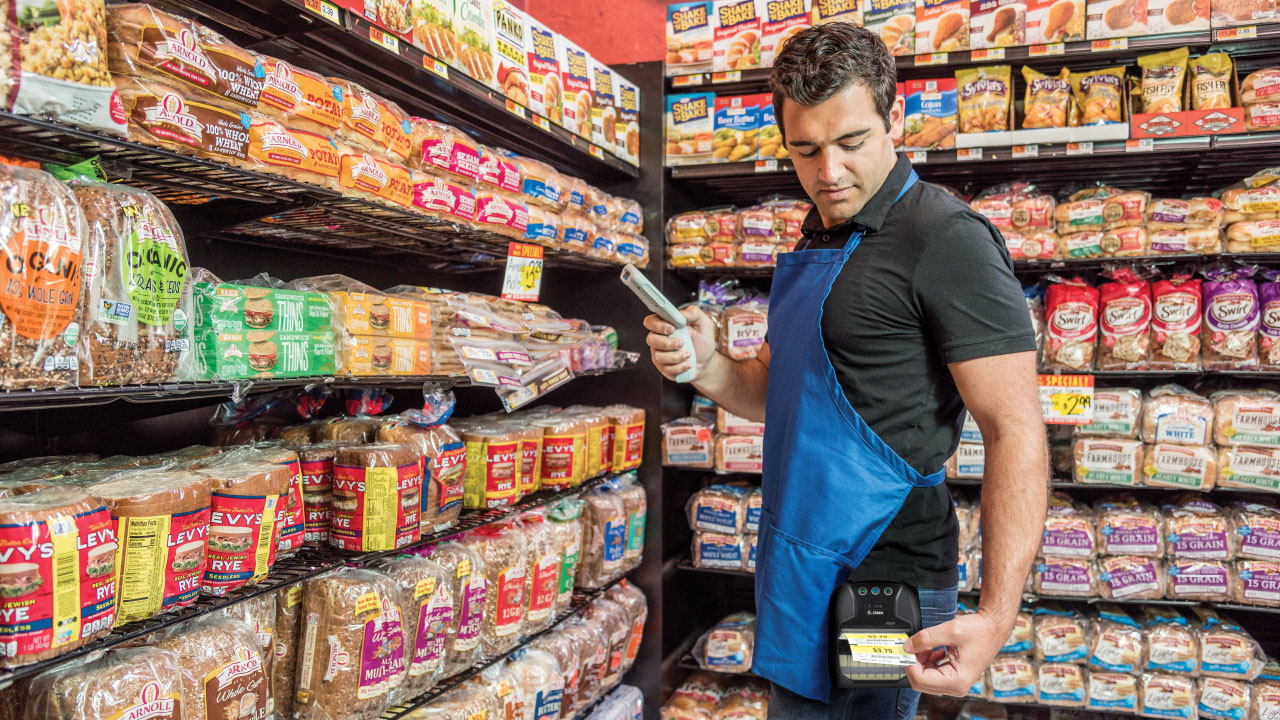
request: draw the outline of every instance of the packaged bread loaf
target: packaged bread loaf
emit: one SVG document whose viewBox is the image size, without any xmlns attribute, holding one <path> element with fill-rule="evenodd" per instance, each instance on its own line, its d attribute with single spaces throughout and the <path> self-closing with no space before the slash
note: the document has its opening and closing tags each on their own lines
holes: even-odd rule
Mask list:
<svg viewBox="0 0 1280 720">
<path fill-rule="evenodd" d="M 1083 663 L 1087 661 L 1090 648 L 1091 624 L 1085 616 L 1078 612 L 1063 609 L 1056 605 L 1048 604 L 1036 608 L 1033 621 L 1034 644 L 1036 660 L 1042 662 L 1062 662 Z"/>
<path fill-rule="evenodd" d="M 382 560 L 374 569 L 392 579 L 401 591 L 404 615 L 402 622 L 408 666 L 404 682 L 390 693 L 391 703 L 398 703 L 417 696 L 431 689 L 441 676 L 447 640 L 447 630 L 453 618 L 454 599 L 450 591 L 450 579 L 444 567 L 429 559 L 408 556 Z"/>
<path fill-rule="evenodd" d="M 1153 308 L 1152 327 L 1152 345 L 1149 366 L 1154 369 L 1198 369 L 1200 361 L 1200 330 L 1202 321 L 1201 304 L 1201 280 L 1186 273 L 1174 273 L 1165 278 L 1155 280 L 1152 285 Z"/>
<path fill-rule="evenodd" d="M 307 582 L 303 599 L 305 623 L 296 688 L 295 717 L 301 720 L 374 719 L 388 704 L 388 694 L 404 683 L 411 653 L 407 646 L 401 593 L 395 582 L 386 576 L 366 570 L 339 568 Z"/>
<path fill-rule="evenodd" d="M 1033 569 L 1033 587 L 1035 593 L 1045 595 L 1090 597 L 1098 594 L 1096 574 L 1092 561 L 1085 558 L 1058 558 L 1041 558 Z"/>
<path fill-rule="evenodd" d="M 205 547 L 209 524 L 211 488 L 206 478 L 194 473 L 135 471 L 88 486 L 88 492 L 105 502 L 110 511 L 118 546 L 115 570 L 117 574 L 117 624 L 148 618 L 161 612 L 191 605 L 199 595 L 206 562 Z"/>
<path fill-rule="evenodd" d="M 422 500 L 421 454 L 411 446 L 386 443 L 344 447 L 334 457 L 333 510 L 329 544 L 342 549 L 367 552 L 393 550 L 416 542 L 421 536 L 419 517 Z"/>
<path fill-rule="evenodd" d="M 1188 677 L 1159 673 L 1144 673 L 1140 677 L 1138 711 L 1139 716 L 1157 718 L 1176 718 L 1182 720 L 1192 720 L 1197 717 L 1197 688 L 1195 680 Z"/>
<path fill-rule="evenodd" d="M 336 416 L 325 420 L 320 423 L 315 432 L 315 438 L 317 442 L 330 442 L 350 444 L 371 443 L 375 438 L 379 424 L 379 419 L 368 416 Z"/>
<path fill-rule="evenodd" d="M 356 83 L 338 78 L 327 78 L 328 82 L 339 88 L 342 105 L 343 123 L 336 131 L 338 136 L 357 150 L 366 151 L 383 152 L 386 148 L 383 136 L 383 104 L 381 98 Z"/>
<path fill-rule="evenodd" d="M 740 472 L 751 473 L 761 473 L 763 468 L 763 436 L 744 436 L 718 435 L 715 443 L 716 455 L 715 470 L 722 473 Z"/>
<path fill-rule="evenodd" d="M 518 155 L 514 157 L 522 177 L 521 194 L 527 202 L 545 207 L 561 213 L 565 208 L 565 200 L 563 196 L 563 181 L 560 174 L 548 164 Z"/>
<path fill-rule="evenodd" d="M 1050 284 L 1045 295 L 1045 320 L 1047 333 L 1043 346 L 1042 366 L 1046 369 L 1087 369 L 1093 366 L 1094 343 L 1096 338 L 1099 301 L 1098 290 L 1087 285 L 1078 279 Z"/>
<path fill-rule="evenodd" d="M 606 484 L 617 491 L 623 501 L 626 517 L 626 536 L 623 565 L 626 570 L 634 569 L 641 564 L 644 547 L 648 505 L 645 488 L 639 484 L 634 474 L 629 474 L 611 481 Z"/>
<path fill-rule="evenodd" d="M 607 690 L 621 681 L 622 667 L 632 628 L 629 616 L 621 606 L 605 597 L 600 597 L 591 602 L 584 614 L 586 618 L 600 623 L 608 642 L 607 659 L 601 671 L 602 689 Z"/>
<path fill-rule="evenodd" d="M 1101 501 L 1096 508 L 1096 518 L 1100 555 L 1124 555 L 1159 558 L 1163 556 L 1165 547 L 1160 511 L 1153 505 L 1139 503 L 1130 496 Z"/>
<path fill-rule="evenodd" d="M 756 299 L 729 307 L 721 314 L 720 351 L 735 361 L 755 358 L 765 341 L 768 323 L 768 306 Z"/>
<path fill-rule="evenodd" d="M 1144 462 L 1144 446 L 1140 441 L 1103 438 L 1103 439 L 1082 438 L 1075 440 L 1073 448 L 1075 478 L 1077 482 L 1135 486 L 1140 484 Z"/>
<path fill-rule="evenodd" d="M 462 684 L 451 689 L 425 705 L 411 711 L 403 717 L 409 720 L 467 720 L 485 718 L 504 718 L 503 709 L 496 698 L 486 690 L 472 684 Z"/>
<path fill-rule="evenodd" d="M 997 655 L 988 667 L 986 680 L 991 698 L 1000 703 L 1027 703 L 1034 702 L 1036 697 L 1036 663 L 1027 657 L 1016 655 Z"/>
<path fill-rule="evenodd" d="M 78 181 L 70 186 L 84 214 L 89 232 L 85 238 L 84 263 L 97 271 L 86 276 L 81 301 L 80 383 L 84 385 L 122 385 L 172 381 L 178 365 L 181 331 L 175 323 L 175 312 L 187 282 L 189 267 L 183 233 L 166 206 L 149 193 L 122 185 Z"/>
<path fill-rule="evenodd" d="M 1151 199 L 1147 206 L 1146 213 L 1146 226 L 1149 231 L 1172 230 L 1195 228 L 1217 228 L 1222 226 L 1224 206 L 1223 201 L 1210 197 L 1194 197 L 1186 200 L 1171 198 Z"/>
<path fill-rule="evenodd" d="M 266 593 L 222 609 L 220 613 L 242 621 L 253 633 L 258 645 L 258 649 L 262 662 L 263 671 L 268 680 L 267 712 L 269 717 L 274 711 L 275 695 L 271 681 L 274 676 L 275 644 L 275 623 L 277 611 L 276 593 Z"/>
<path fill-rule="evenodd" d="M 304 545 L 327 546 L 331 521 L 333 496 L 332 491 L 334 457 L 342 445 L 335 443 L 315 443 L 298 449 L 302 479 L 304 514 Z"/>
<path fill-rule="evenodd" d="M 379 442 L 403 444 L 415 448 L 421 458 L 423 481 L 422 505 L 420 511 L 421 534 L 425 535 L 445 530 L 455 524 L 462 508 L 464 477 L 466 469 L 466 447 L 460 436 L 445 424 L 423 426 L 416 423 L 408 415 L 384 421 L 379 427 L 377 437 Z"/>
<path fill-rule="evenodd" d="M 1269 370 L 1280 369 L 1280 272 L 1273 269 L 1263 269 L 1258 280 L 1259 302 L 1261 317 L 1259 328 L 1259 368 Z"/>
<path fill-rule="evenodd" d="M 525 701 L 523 686 L 519 684 L 507 666 L 509 661 L 505 658 L 501 658 L 496 662 L 483 669 L 467 682 L 493 697 L 497 709 L 496 716 L 500 718 L 523 718 Z"/>
<path fill-rule="evenodd" d="M 1133 713 L 1136 709 L 1138 697 L 1138 677 L 1131 674 L 1094 670 L 1089 672 L 1086 708 L 1093 711 Z"/>
<path fill-rule="evenodd" d="M 561 677 L 562 699 L 561 709 L 562 714 L 572 712 L 571 708 L 576 699 L 580 678 L 581 661 L 578 648 L 569 635 L 559 628 L 536 637 L 528 647 L 546 652 L 555 659 Z"/>
<path fill-rule="evenodd" d="M 1070 663 L 1040 663 L 1037 667 L 1036 690 L 1036 702 L 1046 705 L 1066 707 L 1084 707 L 1088 680 L 1088 671 L 1081 665 Z"/>
<path fill-rule="evenodd" d="M 235 45 L 218 33 L 184 18 L 169 14 L 146 4 L 110 5 L 106 15 L 108 40 L 107 55 L 111 72 L 120 75 L 131 75 L 171 86 L 189 88 L 198 94 L 200 101 L 240 112 L 257 107 L 263 87 L 265 74 L 260 57 Z"/>
<path fill-rule="evenodd" d="M 1272 607 L 1280 607 L 1280 564 L 1274 561 L 1254 560 L 1241 560 L 1233 564 L 1231 571 L 1231 600 L 1236 603 Z"/>
<path fill-rule="evenodd" d="M 289 718 L 293 716 L 298 654 L 302 629 L 301 615 L 304 584 L 296 584 L 279 589 L 275 594 L 276 614 L 275 618 L 274 653 L 271 674 L 271 686 L 277 718 Z"/>
<path fill-rule="evenodd" d="M 523 537 L 522 543 L 526 549 L 528 567 L 525 578 L 525 595 L 528 599 L 524 630 L 527 635 L 544 630 L 555 617 L 555 602 L 557 597 L 563 557 L 552 528 L 543 509 L 522 513 L 518 516 L 516 525 Z"/>
<path fill-rule="evenodd" d="M 340 87 L 328 81 L 321 75 L 301 68 L 280 59 L 263 56 L 261 60 L 263 71 L 263 85 L 257 105 L 258 112 L 276 119 L 293 129 L 326 136 L 333 134 L 343 123 L 343 106 Z"/>
<path fill-rule="evenodd" d="M 1177 385 L 1162 385 L 1150 391 L 1143 405 L 1141 439 L 1148 444 L 1165 443 L 1188 445 L 1206 445 L 1211 437 L 1210 430 L 1214 416 L 1212 406 L 1208 399 Z"/>
<path fill-rule="evenodd" d="M 1149 649 L 1147 667 L 1154 671 L 1191 675 L 1197 673 L 1199 665 L 1199 642 L 1186 617 L 1173 607 L 1145 606 L 1143 610 L 1144 616 L 1144 627 Z"/>
<path fill-rule="evenodd" d="M 624 579 L 606 591 L 606 597 L 619 605 L 627 615 L 630 627 L 626 649 L 623 656 L 621 673 L 625 676 L 634 664 L 638 654 L 648 616 L 647 599 L 643 592 L 628 580 Z"/>
<path fill-rule="evenodd" d="M 120 647 L 94 659 L 80 659 L 61 665 L 32 678 L 25 689 L 26 701 L 10 709 L 12 714 L 0 709 L 0 716 L 9 720 L 28 718 L 36 720 L 96 720 L 109 717 L 133 718 L 140 717 L 164 720 L 184 720 L 179 658 L 173 652 L 149 647 Z M 0 697 L 6 704 L 13 701 Z"/>
<path fill-rule="evenodd" d="M 1076 426 L 1076 434 L 1082 436 L 1134 439 L 1138 435 L 1142 401 L 1141 393 L 1137 388 L 1115 387 L 1111 388 L 1097 388 L 1094 394 L 1092 423 Z"/>
<path fill-rule="evenodd" d="M 202 591 L 207 594 L 221 596 L 238 587 L 255 584 L 264 578 L 274 563 L 278 546 L 279 532 L 276 521 L 277 508 L 288 491 L 291 473 L 290 467 L 270 463 L 223 460 L 197 472 L 209 479 L 211 490 L 211 512 L 207 548 L 207 560 Z"/>
<path fill-rule="evenodd" d="M 249 128 L 248 156 L 255 162 L 260 171 L 335 190 L 340 191 L 341 152 L 329 135 L 310 132 L 288 127 L 284 123 L 273 118 L 254 117 Z"/>
<path fill-rule="evenodd" d="M 1147 448 L 1146 453 L 1143 484 L 1149 486 L 1169 487 L 1201 491 L 1207 491 L 1213 488 L 1217 476 L 1216 459 L 1212 447 L 1177 445 L 1169 443 L 1158 443 Z"/>
<path fill-rule="evenodd" d="M 1197 607 L 1192 609 L 1200 620 L 1200 628 L 1196 633 L 1200 651 L 1200 672 L 1202 676 L 1253 681 L 1261 672 L 1266 660 L 1258 642 L 1238 624 L 1221 616 L 1211 608 Z"/>
<path fill-rule="evenodd" d="M 747 554 L 744 550 L 743 535 L 728 535 L 719 533 L 697 531 L 692 534 L 691 555 L 693 565 L 700 568 L 734 570 L 745 569 Z"/>
<path fill-rule="evenodd" d="M 411 141 L 412 151 L 409 156 L 409 166 L 432 174 L 474 182 L 480 178 L 480 152 L 478 144 L 467 134 L 451 126 L 422 118 L 415 117 L 408 120 L 412 131 Z"/>
<path fill-rule="evenodd" d="M 1229 593 L 1229 570 L 1226 562 L 1211 560 L 1174 559 L 1167 561 L 1167 569 L 1169 580 L 1166 596 L 1171 599 L 1187 600 L 1227 601 Z"/>
<path fill-rule="evenodd" d="M 739 612 L 728 615 L 701 636 L 695 645 L 693 651 L 695 658 L 704 669 L 727 673 L 741 673 L 750 671 L 752 664 L 755 630 L 755 617 L 753 613 Z"/>
<path fill-rule="evenodd" d="M 568 610 L 571 604 L 577 572 L 581 557 L 583 532 L 582 517 L 584 513 L 585 503 L 577 498 L 567 498 L 547 508 L 547 516 L 553 535 L 553 540 L 561 555 L 560 569 L 553 615 L 558 617 Z"/>
<path fill-rule="evenodd" d="M 1252 701 L 1250 712 L 1250 718 L 1262 718 L 1269 717 L 1280 708 L 1280 678 L 1270 671 L 1275 665 L 1269 665 L 1269 671 L 1252 684 Z"/>
<path fill-rule="evenodd" d="M 1218 718 L 1222 720 L 1228 720 L 1245 717 L 1249 711 L 1251 699 L 1251 687 L 1248 683 L 1218 678 L 1203 678 L 1198 681 L 1198 701 L 1197 710 L 1200 718 Z"/>
<path fill-rule="evenodd" d="M 1239 536 L 1233 523 L 1221 507 L 1201 496 L 1185 493 L 1163 504 L 1163 533 L 1168 542 L 1167 554 L 1173 557 L 1183 559 L 1231 560 L 1235 558 L 1239 547 Z"/>
<path fill-rule="evenodd" d="M 238 459 L 281 465 L 289 469 L 289 487 L 277 504 L 276 525 L 274 532 L 277 538 L 277 558 L 292 556 L 302 546 L 305 539 L 305 512 L 299 455 L 293 450 L 274 441 L 267 441 L 251 448 L 233 451 L 227 455 L 226 460 Z"/>
<path fill-rule="evenodd" d="M 113 79 L 128 122 L 128 135 L 130 140 L 197 157 L 214 160 L 238 167 L 253 168 L 257 163 L 249 157 L 249 134 L 241 121 L 248 113 L 218 104 L 213 96 L 190 84 L 171 84 L 154 79 L 118 74 Z"/>
<path fill-rule="evenodd" d="M 262 720 L 269 718 L 270 682 L 254 631 L 243 621 L 220 614 L 200 616 L 164 632 L 158 640 L 152 642 L 153 647 L 171 653 L 178 658 L 181 689 L 182 720 L 202 720 L 206 718 L 239 718 Z"/>
<path fill-rule="evenodd" d="M 522 648 L 511 654 L 507 667 L 513 676 L 516 684 L 520 686 L 524 701 L 522 712 L 525 720 L 552 720 L 560 717 L 564 692 L 564 682 L 556 658 L 548 652 L 532 648 Z"/>
<path fill-rule="evenodd" d="M 0 564 L 0 632 L 7 640 L 0 647 L 0 667 L 16 667 L 51 658 L 77 648 L 111 631 L 116 615 L 116 563 L 117 543 L 112 519 L 103 501 L 75 487 L 54 487 L 0 500 L 0 544 L 10 550 Z"/>
<path fill-rule="evenodd" d="M 4 354 L 0 364 L 0 386 L 9 389 L 68 387 L 77 383 L 77 328 L 71 325 L 77 318 L 83 283 L 84 249 L 88 231 L 82 212 L 71 190 L 42 171 L 0 163 L 0 180 L 6 206 L 28 210 L 5 213 L 0 222 L 0 238 L 10 258 L 40 257 L 43 263 L 21 263 L 10 267 L 9 289 L 0 303 L 0 346 Z M 51 302 L 33 302 L 32 297 L 49 297 Z"/>
<path fill-rule="evenodd" d="M 1137 622 L 1117 606 L 1103 606 L 1095 625 L 1088 660 L 1089 667 L 1112 672 L 1123 672 L 1127 673 L 1140 672 L 1145 666 L 1147 652 L 1145 636 Z"/>
<path fill-rule="evenodd" d="M 528 561 L 522 533 L 509 523 L 496 523 L 472 530 L 462 541 L 474 550 L 481 560 L 487 588 L 480 640 L 481 653 L 487 657 L 502 654 L 514 647 L 523 630 L 529 598 L 525 595 Z"/>
<path fill-rule="evenodd" d="M 1063 492 L 1054 492 L 1049 500 L 1047 515 L 1041 541 L 1041 554 L 1048 557 L 1060 556 L 1071 557 L 1093 557 L 1097 552 L 1097 541 L 1092 510 L 1075 502 Z"/>
<path fill-rule="evenodd" d="M 1135 556 L 1111 556 L 1097 559 L 1098 587 L 1103 598 L 1128 600 L 1147 599 L 1158 599 L 1165 596 L 1168 579 L 1163 561 L 1159 558 Z"/>
<path fill-rule="evenodd" d="M 1220 445 L 1280 446 L 1280 394 L 1266 390 L 1226 390 L 1214 392 L 1210 397 L 1214 407 L 1214 442 Z"/>
<path fill-rule="evenodd" d="M 1009 636 L 1000 652 L 1010 654 L 1031 654 L 1034 647 L 1034 620 L 1030 607 L 1024 605 L 1015 616 L 1014 623 Z"/>
<path fill-rule="evenodd" d="M 590 478 L 611 470 L 613 442 L 611 422 L 599 408 L 580 406 L 573 406 L 564 410 L 563 414 L 577 419 L 583 424 L 585 432 L 584 449 L 585 449 L 583 478 Z"/>
<path fill-rule="evenodd" d="M 1206 278 L 1203 287 L 1204 322 L 1202 328 L 1202 364 L 1207 369 L 1240 369 L 1254 366 L 1258 362 L 1256 334 L 1260 323 L 1260 313 L 1257 286 L 1251 278 L 1253 270 L 1250 266 L 1238 267 L 1214 267 L 1202 271 Z"/>
<path fill-rule="evenodd" d="M 690 417 L 680 419 L 663 424 L 661 428 L 663 436 L 662 449 L 662 461 L 664 465 L 671 465 L 711 469 L 715 465 L 715 449 L 711 423 L 705 420 Z"/>
<path fill-rule="evenodd" d="M 1150 346 L 1150 332 L 1152 317 L 1152 302 L 1150 285 L 1131 268 L 1119 268 L 1103 272 L 1113 279 L 1099 287 L 1099 314 L 1100 336 L 1098 343 L 1097 368 L 1102 369 L 1140 369 L 1146 367 Z"/>
<path fill-rule="evenodd" d="M 1238 555 L 1240 559 L 1250 559 L 1274 561 L 1280 560 L 1280 510 L 1274 506 L 1253 502 L 1240 501 L 1232 503 L 1229 509 L 1231 519 L 1239 536 Z"/>
<path fill-rule="evenodd" d="M 453 598 L 453 613 L 446 629 L 446 647 L 442 676 L 450 676 L 472 665 L 479 657 L 479 640 L 487 592 L 483 562 L 475 551 L 462 543 L 450 541 L 434 546 L 428 556 L 444 568 L 449 582 L 449 591 Z"/>
<path fill-rule="evenodd" d="M 582 559 L 579 565 L 576 582 L 579 587 L 594 588 L 607 584 L 621 569 L 625 553 L 626 535 L 626 507 L 618 493 L 602 487 L 594 489 L 584 496 L 585 508 L 583 519 Z"/>
<path fill-rule="evenodd" d="M 578 689 L 573 703 L 575 711 L 587 707 L 599 694 L 604 667 L 608 660 L 608 640 L 600 623 L 583 617 L 576 617 L 560 626 L 577 648 L 581 664 L 579 670 Z"/>
<path fill-rule="evenodd" d="M 638 468 L 643 457 L 646 415 L 644 409 L 615 403 L 602 409 L 613 426 L 613 454 L 611 465 L 613 472 L 621 472 Z"/>
<path fill-rule="evenodd" d="M 468 508 L 483 509 L 507 506 L 516 502 L 522 461 L 521 434 L 509 426 L 490 427 L 462 429 L 460 435 L 465 447 L 466 456 L 464 472 L 463 505 Z"/>
<path fill-rule="evenodd" d="M 542 470 L 540 486 L 545 489 L 560 490 L 577 486 L 586 478 L 588 448 L 587 444 L 588 422 L 573 416 L 551 416 L 543 418 L 534 418 L 530 424 L 541 429 L 543 433 L 543 441 L 541 457 Z"/>
</svg>

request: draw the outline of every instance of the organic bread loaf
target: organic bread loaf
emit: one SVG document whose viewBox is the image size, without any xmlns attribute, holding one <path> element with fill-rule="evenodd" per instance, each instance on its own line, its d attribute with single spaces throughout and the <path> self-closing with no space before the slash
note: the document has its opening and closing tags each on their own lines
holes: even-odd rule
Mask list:
<svg viewBox="0 0 1280 720">
<path fill-rule="evenodd" d="M 170 651 L 149 647 L 120 647 L 99 657 L 78 659 L 44 672 L 32 678 L 26 689 L 27 700 L 24 706 L 12 708 L 14 713 L 8 719 L 29 718 L 33 720 L 98 720 L 109 717 L 132 718 L 153 718 L 157 720 L 184 720 L 179 656 Z M 5 710 L 0 710 L 0 717 L 5 717 Z M 0 702 L 8 702 L 1 696 Z"/>
<path fill-rule="evenodd" d="M 16 667 L 45 660 L 77 648 L 111 631 L 116 613 L 116 542 L 111 515 L 102 500 L 77 487 L 54 487 L 0 499 L 0 546 L 7 550 L 0 562 L 0 633 L 7 641 L 0 645 L 0 668 Z"/>
<path fill-rule="evenodd" d="M 304 625 L 303 642 L 299 654 L 294 717 L 304 720 L 373 720 L 387 707 L 389 693 L 401 685 L 406 677 L 410 655 L 403 626 L 405 618 L 401 593 L 395 582 L 383 575 L 366 570 L 340 568 L 306 582 L 303 600 Z"/>
<path fill-rule="evenodd" d="M 22 262 L 10 268 L 9 289 L 0 302 L 0 387 L 7 389 L 59 388 L 75 385 L 78 379 L 76 355 L 77 336 L 70 324 L 77 318 L 83 283 L 84 246 L 88 231 L 82 211 L 71 190 L 43 171 L 0 163 L 0 195 L 6 207 L 29 210 L 0 215 L 0 240 L 9 258 L 42 257 L 42 263 Z M 50 302 L 33 301 L 36 296 L 50 298 Z"/>
<path fill-rule="evenodd" d="M 178 305 L 189 280 L 189 260 L 181 228 L 166 206 L 149 193 L 122 185 L 92 182 L 75 182 L 69 185 L 83 212 L 89 232 L 85 237 L 84 263 L 95 271 L 86 275 L 81 298 L 80 384 L 85 385 L 121 385 L 159 383 L 172 380 L 177 369 L 182 333 Z"/>
<path fill-rule="evenodd" d="M 272 690 L 277 718 L 293 718 L 299 646 L 302 629 L 302 601 L 304 585 L 299 583 L 279 589 L 275 594 L 276 604 L 274 659 L 272 666 Z"/>
<path fill-rule="evenodd" d="M 374 569 L 392 579 L 402 592 L 404 616 L 402 620 L 408 666 L 404 682 L 392 691 L 390 696 L 392 705 L 417 696 L 433 688 L 441 675 L 448 636 L 447 629 L 453 620 L 454 604 L 450 579 L 444 567 L 430 559 L 410 556 L 381 560 Z"/>
<path fill-rule="evenodd" d="M 117 583 L 117 624 L 148 618 L 161 612 L 191 605 L 198 598 L 206 565 L 206 539 L 210 520 L 211 483 L 196 473 L 139 470 L 128 471 L 89 486 L 87 490 L 106 504 L 112 516 L 114 535 L 119 546 L 116 563 Z"/>
<path fill-rule="evenodd" d="M 334 458 L 333 511 L 329 540 L 331 545 L 342 549 L 367 552 L 393 550 L 416 542 L 421 536 L 419 513 L 421 508 L 422 482 L 421 455 L 412 446 L 386 443 L 348 446 L 338 450 Z"/>
<path fill-rule="evenodd" d="M 182 700 L 182 720 L 206 720 L 210 718 L 234 718 L 248 720 L 265 720 L 271 716 L 268 710 L 270 685 L 254 631 L 243 621 L 220 614 L 212 614 L 198 617 L 166 631 L 152 644 L 157 648 L 171 653 L 178 658 Z"/>
<path fill-rule="evenodd" d="M 1142 673 L 1139 686 L 1139 700 L 1137 710 L 1139 716 L 1157 718 L 1178 718 L 1182 720 L 1192 720 L 1198 716 L 1196 710 L 1198 698 L 1197 686 L 1193 678 L 1160 673 Z"/>
<path fill-rule="evenodd" d="M 453 611 L 446 629 L 446 647 L 442 675 L 451 676 L 472 665 L 479 657 L 479 643 L 487 593 L 486 575 L 482 559 L 471 547 L 455 541 L 448 541 L 432 547 L 428 557 L 445 569 L 449 592 L 453 599 Z"/>
<path fill-rule="evenodd" d="M 211 492 L 211 512 L 207 548 L 207 560 L 202 591 L 206 594 L 221 596 L 236 588 L 257 583 L 266 576 L 275 560 L 279 534 L 276 519 L 277 508 L 288 491 L 291 473 L 289 466 L 270 463 L 238 461 L 224 456 L 220 461 L 198 471 L 210 480 Z"/>
<path fill-rule="evenodd" d="M 487 589 L 480 639 L 481 653 L 487 657 L 502 654 L 515 646 L 523 630 L 529 600 L 525 593 L 528 558 L 522 543 L 523 535 L 510 523 L 495 523 L 475 529 L 463 537 L 462 542 L 472 548 L 481 560 Z"/>
<path fill-rule="evenodd" d="M 1199 641 L 1187 618 L 1174 607 L 1144 606 L 1143 611 L 1143 628 L 1147 638 L 1148 648 L 1147 668 L 1153 671 L 1191 675 L 1199 673 Z"/>
</svg>

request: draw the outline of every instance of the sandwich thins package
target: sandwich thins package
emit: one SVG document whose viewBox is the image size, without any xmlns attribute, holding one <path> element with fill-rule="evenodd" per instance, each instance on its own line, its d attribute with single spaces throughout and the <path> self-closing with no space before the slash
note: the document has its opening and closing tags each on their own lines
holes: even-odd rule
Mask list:
<svg viewBox="0 0 1280 720">
<path fill-rule="evenodd" d="M 561 40 L 560 36 L 530 16 L 527 25 L 526 47 L 529 76 L 529 109 L 543 116 L 557 124 L 563 125 L 562 112 L 562 82 L 560 73 L 559 58 L 561 54 L 558 46 Z"/>
<path fill-rule="evenodd" d="M 591 138 L 591 110 L 594 102 L 591 90 L 590 68 L 591 60 L 587 53 L 567 38 L 559 37 L 559 66 L 563 93 L 561 123 L 565 129 L 584 138 Z"/>
<path fill-rule="evenodd" d="M 714 33 L 712 23 L 714 11 L 711 1 L 672 4 L 667 6 L 665 71 L 668 76 L 711 71 L 712 67 Z"/>
<path fill-rule="evenodd" d="M 761 3 L 756 0 L 715 0 L 713 22 L 713 72 L 751 69 L 761 67 L 762 40 L 761 35 Z"/>
<path fill-rule="evenodd" d="M 525 43 L 529 18 L 524 12 L 506 0 L 493 0 L 492 12 L 493 20 L 493 31 L 492 54 L 496 85 L 507 98 L 526 107 L 530 106 L 529 74 Z"/>
</svg>

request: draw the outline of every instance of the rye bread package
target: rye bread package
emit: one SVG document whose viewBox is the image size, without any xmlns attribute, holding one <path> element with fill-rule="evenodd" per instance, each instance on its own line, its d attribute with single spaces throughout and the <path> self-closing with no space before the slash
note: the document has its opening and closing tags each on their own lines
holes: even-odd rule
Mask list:
<svg viewBox="0 0 1280 720">
<path fill-rule="evenodd" d="M 236 588 L 257 583 L 265 577 L 275 561 L 279 538 L 276 509 L 289 490 L 291 470 L 287 466 L 263 462 L 249 462 L 227 457 L 198 472 L 209 478 L 211 485 L 211 512 L 203 593 L 221 597 Z"/>
<path fill-rule="evenodd" d="M 270 716 L 269 705 L 271 697 L 269 677 L 255 632 L 250 626 L 241 620 L 218 614 L 202 616 L 165 631 L 160 638 L 152 638 L 152 646 L 171 653 L 178 658 L 182 697 L 182 720 L 204 720 L 208 718 L 235 718 L 239 720 L 267 720 Z"/>
<path fill-rule="evenodd" d="M 1098 329 L 1099 291 L 1087 285 L 1079 278 L 1068 280 L 1052 277 L 1053 283 L 1047 289 L 1045 295 L 1045 323 L 1046 335 L 1043 346 L 1042 367 L 1046 369 L 1085 370 L 1093 367 L 1094 346 Z"/>
<path fill-rule="evenodd" d="M 1258 361 L 1257 334 L 1261 318 L 1257 285 L 1252 278 L 1255 269 L 1251 266 L 1220 264 L 1201 270 L 1206 279 L 1203 285 L 1204 322 L 1202 328 L 1202 360 L 1204 369 L 1239 369 L 1256 367 Z"/>
<path fill-rule="evenodd" d="M 421 455 L 412 446 L 386 443 L 346 447 L 337 452 L 334 459 L 333 510 L 329 540 L 331 545 L 341 549 L 365 552 L 393 550 L 416 542 L 421 536 L 419 517 L 421 506 L 422 478 Z"/>
<path fill-rule="evenodd" d="M 299 654 L 294 717 L 303 720 L 373 720 L 388 706 L 390 693 L 404 682 L 412 653 L 406 641 L 404 603 L 401 589 L 392 579 L 372 571 L 349 568 L 340 568 L 307 582 L 303 599 L 303 643 Z"/>
<path fill-rule="evenodd" d="M 298 453 L 277 441 L 264 441 L 250 448 L 242 448 L 229 452 L 224 460 L 242 460 L 267 463 L 287 468 L 289 472 L 289 486 L 276 505 L 275 533 L 277 540 L 277 559 L 292 556 L 305 542 L 305 516 L 300 457 Z"/>
<path fill-rule="evenodd" d="M 1201 303 L 1202 281 L 1182 271 L 1154 281 L 1151 288 L 1153 301 L 1151 349 L 1148 366 L 1153 369 L 1195 370 L 1200 366 L 1200 332 L 1202 320 Z"/>
<path fill-rule="evenodd" d="M 27 690 L 28 700 L 22 717 L 38 720 L 96 720 L 100 718 L 146 718 L 150 720 L 184 720 L 179 656 L 170 651 L 148 647 L 115 648 L 105 655 L 92 659 L 78 659 L 45 672 L 32 679 Z M 7 717 L 1 709 L 0 717 Z"/>
<path fill-rule="evenodd" d="M 16 667 L 51 658 L 78 647 L 111 631 L 116 612 L 115 569 L 117 545 L 109 511 L 101 500 L 76 487 L 54 487 L 0 500 L 0 563 L 0 633 L 7 641 L 0 645 L 0 667 Z"/>
<path fill-rule="evenodd" d="M 403 444 L 415 448 L 421 456 L 423 490 L 420 518 L 421 531 L 423 535 L 444 531 L 456 523 L 463 505 L 463 489 L 467 458 L 466 447 L 459 435 L 445 423 L 431 424 L 420 412 L 385 418 L 377 431 L 378 442 Z"/>
</svg>

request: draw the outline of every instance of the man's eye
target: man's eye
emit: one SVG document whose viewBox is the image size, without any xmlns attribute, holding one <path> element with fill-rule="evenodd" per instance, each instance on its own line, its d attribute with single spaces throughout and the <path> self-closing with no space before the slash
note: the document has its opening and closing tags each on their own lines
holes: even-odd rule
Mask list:
<svg viewBox="0 0 1280 720">
<path fill-rule="evenodd" d="M 814 150 L 800 153 L 800 157 L 807 159 L 813 158 L 818 154 L 818 150 Z"/>
<path fill-rule="evenodd" d="M 847 152 L 855 152 L 862 147 L 862 143 L 852 146 L 843 144 L 842 143 L 841 148 Z"/>
</svg>

